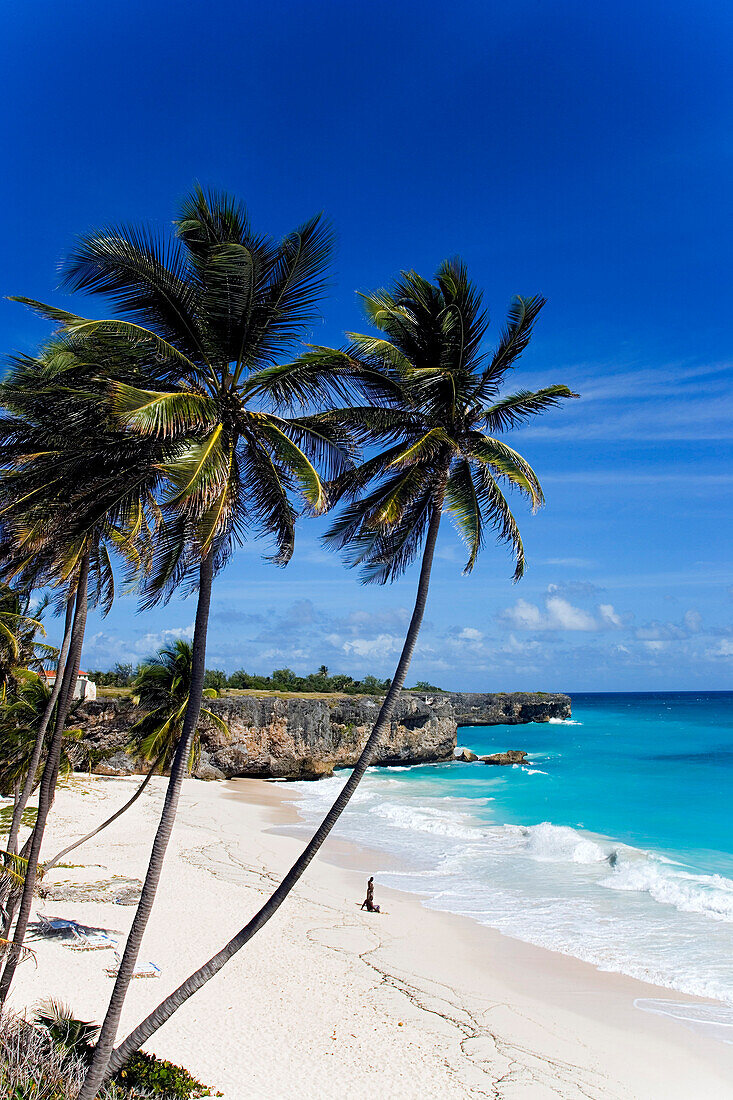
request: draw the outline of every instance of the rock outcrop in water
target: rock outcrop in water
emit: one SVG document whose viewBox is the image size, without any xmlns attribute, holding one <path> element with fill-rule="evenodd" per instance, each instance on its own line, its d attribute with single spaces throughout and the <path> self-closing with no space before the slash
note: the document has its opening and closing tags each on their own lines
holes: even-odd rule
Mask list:
<svg viewBox="0 0 733 1100">
<path fill-rule="evenodd" d="M 517 764 L 522 764 L 526 762 L 527 752 L 520 750 L 508 750 L 500 753 L 482 756 L 479 758 L 484 764 L 488 765 L 507 766 Z"/>
<path fill-rule="evenodd" d="M 379 697 L 351 696 L 327 698 L 307 697 L 225 696 L 206 704 L 226 722 L 228 734 L 203 723 L 201 754 L 194 775 L 205 780 L 246 776 L 286 778 L 314 778 L 331 775 L 334 768 L 353 766 L 368 736 L 382 702 Z M 531 722 L 570 716 L 570 700 L 568 696 L 520 694 L 511 695 L 402 692 L 389 730 L 384 739 L 376 760 L 381 765 L 412 764 L 452 759 L 458 725 Z M 99 699 L 79 706 L 74 719 L 85 730 L 81 745 L 86 757 L 81 766 L 105 774 L 126 774 L 143 770 L 143 764 L 125 751 L 130 727 L 140 714 L 127 699 Z"/>
</svg>

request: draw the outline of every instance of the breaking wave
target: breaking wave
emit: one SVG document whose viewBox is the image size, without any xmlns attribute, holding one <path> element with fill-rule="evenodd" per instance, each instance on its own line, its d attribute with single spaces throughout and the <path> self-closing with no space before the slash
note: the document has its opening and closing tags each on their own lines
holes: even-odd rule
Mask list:
<svg viewBox="0 0 733 1100">
<path fill-rule="evenodd" d="M 733 923 L 733 880 L 719 874 L 702 875 L 673 859 L 573 827 L 542 821 L 530 826 L 498 823 L 493 817 L 492 797 L 456 797 L 454 784 L 442 784 L 431 769 L 413 768 L 398 778 L 380 769 L 366 776 L 337 827 L 340 836 L 384 852 L 389 858 L 381 871 L 375 866 L 378 884 L 420 893 L 429 907 L 462 914 L 517 938 L 589 961 L 602 969 L 621 972 L 668 988 L 733 1002 L 733 956 L 729 926 Z M 299 813 L 311 825 L 320 820 L 345 781 L 343 774 L 317 783 L 291 783 L 285 789 L 297 799 Z"/>
</svg>

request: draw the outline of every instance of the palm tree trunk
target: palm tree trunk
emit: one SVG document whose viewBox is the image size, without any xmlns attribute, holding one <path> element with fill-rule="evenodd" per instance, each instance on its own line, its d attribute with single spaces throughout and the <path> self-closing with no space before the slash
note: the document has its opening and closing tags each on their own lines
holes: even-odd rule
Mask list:
<svg viewBox="0 0 733 1100">
<path fill-rule="evenodd" d="M 165 756 L 165 749 L 158 756 L 133 795 L 124 805 L 108 818 L 98 827 L 61 851 L 49 861 L 44 864 L 44 874 L 52 869 L 65 856 L 96 836 L 115 821 L 131 807 L 142 794 L 155 772 L 163 763 Z"/>
<path fill-rule="evenodd" d="M 128 1036 L 114 1052 L 110 1061 L 109 1073 L 114 1073 L 124 1065 L 132 1054 L 158 1030 L 180 1006 L 218 972 L 271 918 L 297 883 L 333 828 L 373 759 L 382 735 L 390 723 L 396 702 L 405 680 L 418 638 L 427 600 L 435 547 L 441 518 L 443 493 L 439 492 L 435 502 L 427 534 L 414 609 L 396 671 L 372 731 L 350 776 L 310 842 L 272 895 L 259 911 L 224 947 L 171 994 Z M 80 1094 L 79 1100 L 93 1100 L 94 1093 Z"/>
<path fill-rule="evenodd" d="M 6 849 L 12 854 L 16 854 L 18 837 L 23 813 L 34 788 L 47 729 L 60 692 L 71 640 L 74 608 L 73 595 L 67 599 L 64 633 L 62 645 L 57 663 L 56 677 L 52 691 L 40 722 L 28 771 L 21 794 L 15 806 Z"/>
<path fill-rule="evenodd" d="M 3 921 L 2 938 L 7 940 L 9 938 L 15 916 L 16 911 L 22 895 L 22 890 L 17 892 L 11 893 L 7 900 Z M 27 860 L 32 840 L 32 830 L 19 853 L 22 859 Z"/>
<path fill-rule="evenodd" d="M 31 909 L 37 878 L 38 861 L 49 812 L 52 804 L 66 718 L 78 676 L 88 608 L 88 591 L 89 557 L 88 553 L 82 558 L 76 592 L 76 601 L 70 646 L 60 693 L 53 735 L 48 750 L 40 786 L 38 812 L 32 836 L 22 895 L 13 940 L 0 981 L 0 1008 L 4 1005 L 15 971 L 20 960 Z"/>
<path fill-rule="evenodd" d="M 176 814 L 182 783 L 187 771 L 190 745 L 199 720 L 204 684 L 207 629 L 213 577 L 213 556 L 209 554 L 201 563 L 198 601 L 194 631 L 190 690 L 182 731 L 172 766 L 165 800 L 154 842 L 144 885 L 119 968 L 107 1011 L 87 1074 L 77 1100 L 93 1100 L 106 1076 L 127 991 L 134 972 L 143 937 L 152 908 Z"/>
</svg>

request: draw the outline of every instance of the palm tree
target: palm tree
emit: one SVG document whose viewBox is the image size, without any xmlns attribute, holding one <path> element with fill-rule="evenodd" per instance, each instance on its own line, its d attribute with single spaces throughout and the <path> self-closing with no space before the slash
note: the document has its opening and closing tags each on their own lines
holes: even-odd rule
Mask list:
<svg viewBox="0 0 733 1100">
<path fill-rule="evenodd" d="M 62 645 L 58 653 L 56 664 L 56 676 L 42 713 L 38 718 L 32 752 L 26 769 L 24 782 L 15 799 L 14 809 L 6 846 L 8 853 L 17 854 L 17 842 L 23 815 L 29 799 L 38 781 L 38 770 L 41 759 L 47 729 L 55 708 L 62 686 L 65 668 L 70 646 L 74 607 L 74 594 L 72 590 L 66 597 L 65 606 L 65 621 Z"/>
<path fill-rule="evenodd" d="M 5 701 L 10 688 L 11 702 L 23 710 L 27 709 L 28 670 L 34 668 L 41 669 L 45 661 L 60 656 L 54 648 L 36 640 L 38 633 L 45 637 L 46 632 L 40 620 L 46 605 L 45 600 L 32 617 L 28 614 L 31 606 L 31 594 L 29 589 L 23 590 L 0 581 L 0 698 Z M 38 749 L 29 762 L 25 783 L 14 790 L 14 810 L 8 836 L 7 849 L 11 854 L 16 854 L 18 833 L 23 812 L 27 803 L 37 771 L 42 745 L 42 737 L 34 739 Z M 49 709 L 47 698 L 44 712 Z M 13 712 L 17 713 L 17 708 L 13 706 Z"/>
<path fill-rule="evenodd" d="M 76 342 L 99 337 L 147 357 L 148 370 L 158 379 L 144 388 L 121 380 L 111 386 L 112 412 L 140 444 L 152 440 L 182 444 L 177 460 L 160 465 L 171 486 L 160 502 L 166 522 L 160 534 L 147 601 L 165 598 L 183 582 L 198 590 L 189 700 L 138 909 L 134 918 L 92 1064 L 79 1100 L 94 1097 L 111 1052 L 122 1008 L 153 902 L 173 823 L 193 733 L 197 725 L 204 678 L 207 622 L 214 576 L 246 535 L 268 536 L 274 544 L 273 561 L 284 565 L 292 555 L 297 514 L 294 498 L 313 513 L 322 512 L 328 503 L 315 462 L 330 479 L 345 471 L 349 458 L 348 435 L 338 424 L 326 425 L 308 411 L 315 402 L 336 400 L 355 392 L 355 366 L 347 361 L 324 369 L 312 362 L 282 363 L 281 358 L 314 320 L 332 248 L 330 229 L 316 216 L 280 242 L 252 231 L 243 205 L 226 195 L 206 194 L 198 187 L 184 202 L 169 241 L 143 230 L 113 227 L 84 239 L 65 267 L 68 288 L 111 297 L 121 316 L 95 322 L 33 301 L 28 304 L 60 324 Z M 387 382 L 378 371 L 358 383 L 381 394 Z M 299 406 L 304 415 L 277 415 Z"/>
<path fill-rule="evenodd" d="M 46 709 L 51 692 L 44 680 L 34 671 L 28 669 L 16 672 L 17 684 L 12 696 L 0 708 L 0 794 L 13 796 L 16 802 L 30 768 L 35 767 L 37 775 L 38 764 L 35 760 L 35 749 L 36 733 L 40 720 Z M 73 760 L 67 755 L 60 767 L 66 775 L 73 766 Z M 76 741 L 81 734 L 80 730 L 66 731 L 66 736 Z"/>
<path fill-rule="evenodd" d="M 156 772 L 170 767 L 183 729 L 183 723 L 189 700 L 192 675 L 192 644 L 179 638 L 172 645 L 161 648 L 156 656 L 142 664 L 132 685 L 132 702 L 147 712 L 131 728 L 132 738 L 127 748 L 151 764 L 142 781 L 128 801 L 94 830 L 65 848 L 44 864 L 44 874 L 53 868 L 60 860 L 105 829 L 125 813 L 139 798 Z M 199 720 L 204 719 L 227 734 L 227 724 L 212 711 L 202 707 Z M 188 762 L 188 773 L 192 770 L 198 758 L 200 730 L 197 726 L 191 746 Z M 214 688 L 203 688 L 203 698 L 216 698 L 218 694 Z"/>
<path fill-rule="evenodd" d="M 108 355 L 100 340 L 81 359 L 68 341 L 57 340 L 38 358 L 21 357 L 0 389 L 0 400 L 7 413 L 0 422 L 0 462 L 4 475 L 0 484 L 3 502 L 0 553 L 6 578 L 14 577 L 29 588 L 47 583 L 66 592 L 67 605 L 74 601 L 63 673 L 57 668 L 58 688 L 54 722 L 41 778 L 36 822 L 27 846 L 27 869 L 13 940 L 0 981 L 0 1005 L 4 1002 L 22 952 L 35 886 L 40 850 L 55 791 L 67 716 L 77 682 L 89 600 L 108 611 L 115 590 L 109 549 L 124 555 L 131 577 L 142 572 L 149 563 L 150 530 L 144 511 L 160 475 L 156 462 L 169 453 L 161 445 L 133 448 L 126 432 L 110 427 L 100 395 L 106 393 L 106 384 L 100 377 Z M 38 728 L 33 756 L 16 812 L 18 826 L 24 804 L 36 780 L 37 768 L 54 705 L 50 699 Z"/>
<path fill-rule="evenodd" d="M 0 1005 L 4 1004 L 18 964 L 21 958 L 37 878 L 40 849 L 54 795 L 60 762 L 65 722 L 78 673 L 88 608 L 89 555 L 85 552 L 79 566 L 69 655 L 64 672 L 53 733 L 49 743 L 39 789 L 38 811 L 28 850 L 26 870 L 12 945 L 8 952 L 0 983 Z"/>
<path fill-rule="evenodd" d="M 41 676 L 30 670 L 15 673 L 17 682 L 12 699 L 0 707 L 0 793 L 13 796 L 15 801 L 13 821 L 16 820 L 21 790 L 30 777 L 30 786 L 34 788 L 40 776 L 36 748 L 38 726 L 47 708 L 51 692 Z M 23 855 L 19 856 L 8 846 L 5 851 L 0 851 L 0 862 L 13 868 L 17 860 L 24 871 L 17 882 L 8 877 L 0 882 L 0 907 L 3 924 L 3 935 L 8 936 L 15 907 L 20 899 L 27 862 Z M 80 761 L 78 742 L 82 734 L 82 729 L 64 729 L 58 770 L 60 775 L 67 776 Z"/>
<path fill-rule="evenodd" d="M 357 469 L 344 472 L 333 488 L 334 496 L 352 501 L 327 534 L 329 544 L 346 550 L 351 565 L 361 564 L 365 581 L 385 583 L 399 575 L 422 552 L 415 604 L 398 665 L 373 729 L 350 776 L 311 841 L 259 912 L 220 950 L 161 1003 L 118 1047 L 109 1063 L 111 1072 L 120 1067 L 179 1007 L 226 964 L 275 913 L 311 862 L 343 811 L 371 761 L 391 717 L 414 652 L 426 604 L 433 558 L 443 511 L 448 511 L 468 545 L 467 573 L 472 570 L 489 530 L 509 545 L 515 561 L 514 580 L 521 578 L 525 564 L 520 532 L 499 483 L 509 483 L 537 507 L 544 502 L 538 477 L 524 458 L 494 435 L 525 421 L 575 395 L 564 385 L 498 397 L 504 377 L 527 347 L 543 298 L 515 299 L 497 349 L 489 356 L 482 349 L 489 320 L 481 307 L 481 298 L 460 260 L 441 264 L 433 284 L 412 272 L 402 274 L 391 291 L 382 290 L 365 298 L 367 316 L 385 337 L 351 335 L 352 344 L 345 353 L 316 348 L 305 357 L 324 371 L 346 359 L 366 378 L 379 371 L 403 392 L 403 408 L 364 407 L 333 412 L 324 418 L 337 428 L 360 429 L 365 441 L 391 444 Z"/>
<path fill-rule="evenodd" d="M 56 653 L 52 648 L 36 641 L 38 635 L 45 636 L 46 632 L 40 619 L 45 606 L 38 609 L 32 617 L 29 613 L 31 606 L 31 594 L 9 584 L 0 582 L 0 696 L 4 697 L 12 683 L 17 672 L 34 666 L 40 668 L 45 660 Z"/>
</svg>

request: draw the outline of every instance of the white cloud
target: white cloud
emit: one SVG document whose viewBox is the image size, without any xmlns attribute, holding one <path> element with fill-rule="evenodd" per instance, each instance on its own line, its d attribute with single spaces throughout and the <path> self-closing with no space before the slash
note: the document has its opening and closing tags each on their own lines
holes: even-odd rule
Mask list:
<svg viewBox="0 0 733 1100">
<path fill-rule="evenodd" d="M 596 564 L 593 560 L 577 557 L 570 557 L 566 558 L 557 558 L 547 559 L 540 564 L 546 565 L 572 568 L 588 568 L 592 567 Z"/>
<path fill-rule="evenodd" d="M 702 617 L 699 611 L 691 609 L 684 614 L 684 623 L 687 629 L 692 633 L 698 633 L 702 627 Z"/>
<path fill-rule="evenodd" d="M 599 604 L 599 612 L 602 619 L 607 625 L 619 628 L 623 625 L 620 617 L 615 610 L 612 604 Z"/>
<path fill-rule="evenodd" d="M 157 632 L 148 632 L 131 639 L 124 639 L 102 630 L 85 637 L 83 663 L 87 667 L 107 669 L 117 662 L 134 664 L 154 654 L 161 648 L 180 638 L 191 640 L 193 636 L 194 623 L 185 626 L 164 629 Z"/>
<path fill-rule="evenodd" d="M 558 596 L 549 596 L 546 601 L 548 616 L 549 629 L 558 629 L 574 631 L 591 631 L 597 629 L 597 624 L 592 615 L 582 609 L 575 607 L 567 600 Z"/>
<path fill-rule="evenodd" d="M 380 657 L 397 652 L 404 640 L 399 636 L 381 634 L 374 638 L 354 638 L 343 643 L 342 647 L 345 653 L 352 653 L 361 657 Z"/>
<path fill-rule="evenodd" d="M 717 647 L 707 651 L 706 656 L 714 658 L 733 658 L 733 640 L 724 638 L 719 641 Z"/>
<path fill-rule="evenodd" d="M 463 627 L 455 636 L 454 640 L 460 643 L 477 644 L 481 642 L 484 636 L 482 632 L 474 628 L 468 627 Z"/>
<path fill-rule="evenodd" d="M 178 639 L 192 640 L 194 631 L 194 624 L 192 623 L 187 626 L 165 629 L 155 633 L 147 633 L 133 642 L 133 646 L 136 652 L 148 654 Z"/>
<path fill-rule="evenodd" d="M 538 654 L 542 648 L 541 643 L 535 640 L 520 640 L 512 632 L 502 647 L 502 652 L 513 655 L 518 655 L 525 656 L 529 654 Z"/>
<path fill-rule="evenodd" d="M 539 607 L 521 598 L 511 607 L 504 610 L 500 616 L 519 630 L 541 630 L 590 631 L 599 630 L 599 625 L 592 615 L 584 610 L 573 605 L 565 598 L 555 595 L 547 595 L 545 602 L 546 610 L 544 614 Z"/>
</svg>

